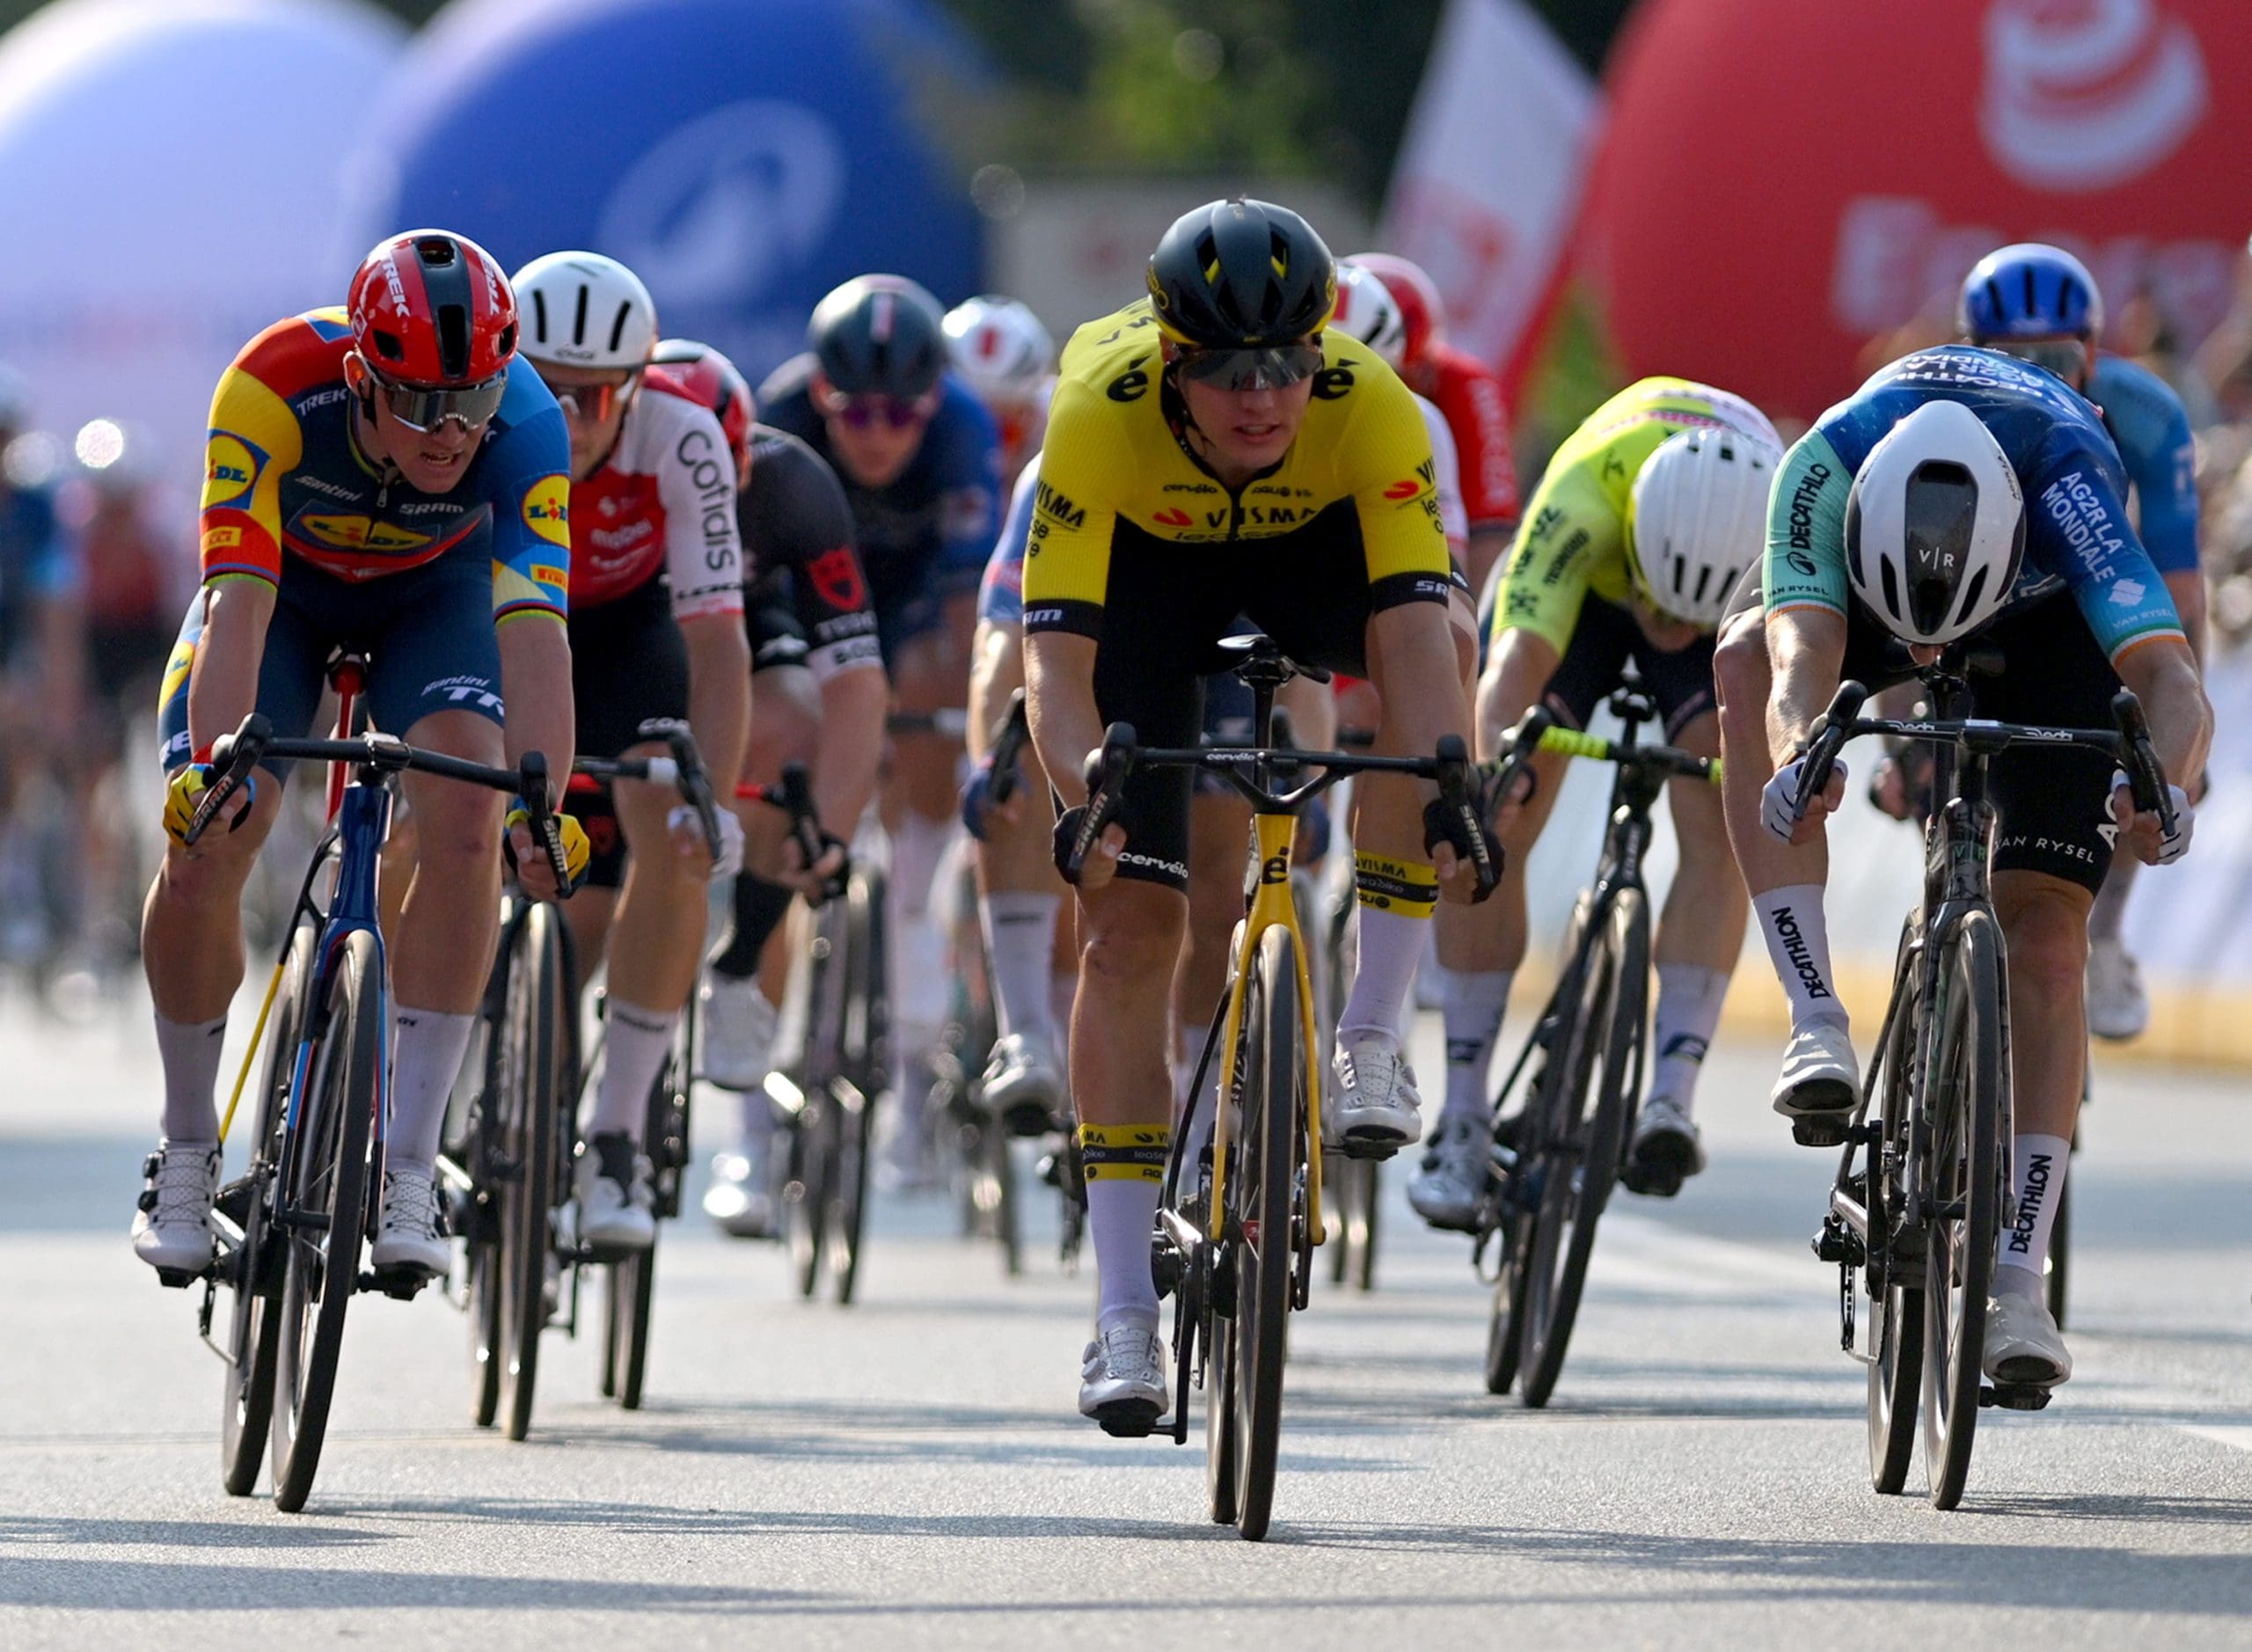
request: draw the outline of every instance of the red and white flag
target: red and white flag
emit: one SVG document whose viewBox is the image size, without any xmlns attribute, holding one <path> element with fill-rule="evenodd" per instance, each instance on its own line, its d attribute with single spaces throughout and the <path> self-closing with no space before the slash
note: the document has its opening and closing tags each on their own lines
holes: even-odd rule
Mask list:
<svg viewBox="0 0 2252 1652">
<path fill-rule="evenodd" d="M 1507 370 L 1524 347 L 1551 288 L 1576 215 L 1584 170 L 1601 117 L 1602 99 L 1584 70 L 1522 0 L 1451 0 L 1441 22 L 1395 169 L 1381 240 L 1384 250 L 1411 259 L 1430 273 L 1446 303 L 1449 340 Z"/>
</svg>

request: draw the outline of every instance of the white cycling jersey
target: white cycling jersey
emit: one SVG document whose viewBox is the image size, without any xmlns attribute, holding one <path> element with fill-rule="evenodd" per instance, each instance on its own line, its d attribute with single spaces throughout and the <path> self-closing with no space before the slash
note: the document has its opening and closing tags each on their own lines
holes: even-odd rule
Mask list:
<svg viewBox="0 0 2252 1652">
<path fill-rule="evenodd" d="M 669 582 L 672 611 L 677 618 L 742 613 L 743 567 L 736 512 L 735 462 L 714 414 L 673 389 L 659 369 L 651 369 L 622 427 L 615 449 L 596 474 L 571 488 L 573 547 L 568 602 L 574 611 L 617 601 L 662 574 Z"/>
</svg>

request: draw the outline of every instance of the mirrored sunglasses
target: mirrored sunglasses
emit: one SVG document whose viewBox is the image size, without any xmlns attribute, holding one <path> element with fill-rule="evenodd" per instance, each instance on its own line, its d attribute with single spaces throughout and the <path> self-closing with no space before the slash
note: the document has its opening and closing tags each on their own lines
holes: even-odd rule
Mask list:
<svg viewBox="0 0 2252 1652">
<path fill-rule="evenodd" d="M 1311 377 L 1324 366 L 1324 352 L 1319 344 L 1294 344 L 1276 347 L 1182 350 L 1176 360 L 1179 369 L 1188 379 L 1233 391 L 1283 388 Z"/>
</svg>

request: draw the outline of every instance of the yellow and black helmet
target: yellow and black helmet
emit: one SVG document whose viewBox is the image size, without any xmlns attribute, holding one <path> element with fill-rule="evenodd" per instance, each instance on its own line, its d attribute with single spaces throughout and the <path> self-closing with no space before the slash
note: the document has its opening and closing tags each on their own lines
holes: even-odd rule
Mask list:
<svg viewBox="0 0 2252 1652">
<path fill-rule="evenodd" d="M 1261 347 L 1287 344 L 1320 332 L 1332 312 L 1336 295 L 1335 260 L 1323 240 L 1298 214 L 1266 201 L 1232 196 L 1198 208 L 1179 218 L 1162 238 L 1148 263 L 1148 285 L 1157 321 L 1175 342 L 1208 349 Z"/>
</svg>

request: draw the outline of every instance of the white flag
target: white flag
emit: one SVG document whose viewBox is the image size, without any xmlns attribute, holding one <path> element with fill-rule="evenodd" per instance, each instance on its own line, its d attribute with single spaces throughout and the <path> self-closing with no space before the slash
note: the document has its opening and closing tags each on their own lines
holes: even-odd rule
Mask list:
<svg viewBox="0 0 2252 1652">
<path fill-rule="evenodd" d="M 1601 99 L 1586 74 L 1532 10 L 1517 0 L 1451 0 L 1438 30 L 1393 179 L 1381 245 L 1424 267 L 1446 302 L 1450 341 L 1493 363 L 1504 366 L 1517 352 L 1548 289 L 1576 213 L 1588 155 L 1599 126 Z"/>
</svg>

